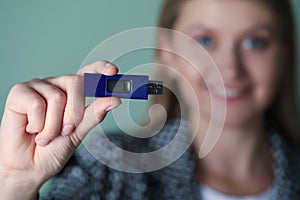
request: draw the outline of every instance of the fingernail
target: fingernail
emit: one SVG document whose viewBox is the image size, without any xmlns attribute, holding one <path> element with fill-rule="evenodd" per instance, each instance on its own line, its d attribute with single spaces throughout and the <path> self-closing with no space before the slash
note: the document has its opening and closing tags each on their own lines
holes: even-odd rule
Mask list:
<svg viewBox="0 0 300 200">
<path fill-rule="evenodd" d="M 109 62 L 104 65 L 108 68 L 111 64 L 110 62 Z"/>
<path fill-rule="evenodd" d="M 38 141 L 37 139 L 37 144 L 40 146 L 44 146 L 48 144 L 50 141 L 51 140 L 45 139 L 39 139 Z"/>
<path fill-rule="evenodd" d="M 74 130 L 74 126 L 72 125 L 64 125 L 62 131 L 62 133 L 61 134 L 65 136 L 66 136 L 70 135 L 73 131 Z"/>
<path fill-rule="evenodd" d="M 112 63 L 108 63 L 104 66 L 106 66 L 106 70 L 114 70 L 112 71 L 116 70 L 116 68 Z"/>
</svg>

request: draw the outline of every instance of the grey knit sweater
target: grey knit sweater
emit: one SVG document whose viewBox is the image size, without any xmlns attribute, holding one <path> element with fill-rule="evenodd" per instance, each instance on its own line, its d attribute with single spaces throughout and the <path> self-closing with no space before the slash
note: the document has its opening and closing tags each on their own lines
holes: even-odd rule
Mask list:
<svg viewBox="0 0 300 200">
<path fill-rule="evenodd" d="M 55 199 L 86 199 L 97 200 L 101 199 L 110 200 L 144 200 L 151 199 L 158 200 L 179 199 L 177 200 L 201 199 L 200 191 L 200 187 L 196 180 L 195 169 L 194 154 L 191 147 L 178 159 L 168 166 L 156 171 L 147 173 L 128 173 L 115 170 L 106 166 L 93 157 L 86 148 L 83 148 L 73 156 L 65 167 L 53 180 L 50 188 L 47 193 L 40 196 L 40 199 L 46 200 Z M 275 177 L 274 184 L 275 189 L 270 200 L 300 200 L 300 150 L 288 140 L 271 129 L 270 138 L 274 160 L 274 173 Z M 142 148 L 148 151 L 162 147 L 170 142 L 178 130 L 178 120 L 172 120 L 160 133 L 149 139 L 137 139 L 123 134 L 111 135 L 110 139 L 121 148 L 140 153 Z M 97 148 L 103 152 L 109 158 L 115 158 L 122 155 L 114 155 L 114 152 L 104 148 L 100 141 L 96 141 L 93 148 Z"/>
</svg>

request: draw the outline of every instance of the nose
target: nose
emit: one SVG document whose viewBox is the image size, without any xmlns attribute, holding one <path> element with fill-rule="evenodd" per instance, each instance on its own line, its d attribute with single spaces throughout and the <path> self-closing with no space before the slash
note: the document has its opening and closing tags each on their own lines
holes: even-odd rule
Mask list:
<svg viewBox="0 0 300 200">
<path fill-rule="evenodd" d="M 239 51 L 239 48 L 232 44 L 229 44 L 218 50 L 220 51 L 215 52 L 216 54 L 214 57 L 215 62 L 223 79 L 225 83 L 227 82 L 231 82 L 235 80 L 239 79 L 243 72 L 243 66 L 242 59 L 241 55 Z"/>
</svg>

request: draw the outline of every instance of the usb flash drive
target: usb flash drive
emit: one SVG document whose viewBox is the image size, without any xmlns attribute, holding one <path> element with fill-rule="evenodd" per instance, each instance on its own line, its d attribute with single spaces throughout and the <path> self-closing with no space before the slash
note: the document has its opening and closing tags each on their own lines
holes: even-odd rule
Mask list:
<svg viewBox="0 0 300 200">
<path fill-rule="evenodd" d="M 84 96 L 89 97 L 107 97 L 114 96 L 122 98 L 133 99 L 148 99 L 148 95 L 161 95 L 163 91 L 162 81 L 149 81 L 149 76 L 139 75 L 124 75 L 120 74 L 112 76 L 108 76 L 101 74 L 84 73 Z"/>
</svg>

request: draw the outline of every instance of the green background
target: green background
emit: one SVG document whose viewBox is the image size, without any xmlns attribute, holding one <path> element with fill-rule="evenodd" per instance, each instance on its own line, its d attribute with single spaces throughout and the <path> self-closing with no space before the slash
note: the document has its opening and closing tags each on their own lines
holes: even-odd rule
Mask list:
<svg viewBox="0 0 300 200">
<path fill-rule="evenodd" d="M 87 55 L 101 42 L 113 35 L 129 29 L 141 27 L 156 26 L 157 22 L 157 18 L 162 0 L 129 0 L 125 1 L 119 0 L 89 0 L 85 1 L 63 0 L 29 0 L 25 1 L 7 0 L 0 0 L 0 83 L 1 87 L 0 92 L 0 119 L 2 116 L 6 98 L 10 89 L 14 84 L 31 79 L 35 77 L 40 78 L 59 75 L 76 73 Z M 124 59 L 119 61 L 120 72 L 125 72 L 132 66 L 139 64 L 152 62 L 153 57 L 152 52 L 140 53 L 136 55 L 129 55 Z M 130 106 L 133 111 L 132 118 L 137 121 L 143 117 L 146 102 L 135 101 L 130 103 Z M 113 130 L 117 128 L 110 115 L 104 122 L 104 128 Z M 300 7 L 300 1 L 294 0 L 295 5 L 295 9 Z M 297 19 L 300 19 L 300 12 L 297 10 Z M 297 20 L 297 27 L 300 27 L 300 20 Z"/>
<path fill-rule="evenodd" d="M 56 0 L 51 1 L 41 0 L 18 1 L 14 0 L 0 0 L 0 65 L 1 69 L 0 78 L 1 87 L 0 92 L 0 116 L 2 116 L 6 98 L 9 91 L 12 86 L 17 83 L 29 80 L 36 77 L 41 78 L 76 73 L 86 57 L 98 44 L 113 35 L 129 29 L 152 26 L 156 26 L 161 0 L 142 1 L 138 0 L 123 1 L 119 0 L 90 0 L 86 1 Z M 139 53 L 125 56 L 117 63 L 121 73 L 125 73 L 133 66 L 140 64 L 152 62 L 153 58 L 152 52 L 139 52 Z M 130 108 L 137 114 L 130 117 L 137 119 L 141 118 L 147 102 L 136 101 L 130 104 Z M 104 127 L 115 129 L 116 127 L 110 115 L 104 121 Z"/>
<path fill-rule="evenodd" d="M 85 58 L 89 53 L 96 46 L 102 41 L 113 35 L 126 30 L 139 27 L 156 26 L 157 22 L 157 18 L 162 0 L 150 0 L 146 1 L 136 0 L 130 0 L 126 1 L 118 0 L 89 0 L 85 1 L 57 0 L 48 1 L 44 0 L 30 0 L 26 1 L 6 0 L 0 0 L 0 65 L 1 69 L 0 78 L 1 89 L 0 90 L 0 116 L 2 116 L 6 97 L 10 89 L 14 84 L 31 79 L 35 77 L 40 78 L 59 75 L 76 73 Z M 121 72 L 126 72 L 130 67 L 138 63 L 148 63 L 152 61 L 152 54 L 148 52 L 139 56 L 133 55 L 122 61 L 119 66 Z M 137 114 L 133 114 L 132 117 L 138 119 L 143 115 L 142 109 L 147 102 L 134 102 L 132 106 Z M 114 127 L 109 117 L 105 121 L 108 127 Z M 295 9 L 300 7 L 300 1 L 294 0 L 295 5 Z M 300 20 L 297 20 L 298 28 L 300 25 Z M 299 18 L 299 12 L 297 12 L 297 18 Z"/>
</svg>

